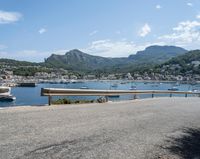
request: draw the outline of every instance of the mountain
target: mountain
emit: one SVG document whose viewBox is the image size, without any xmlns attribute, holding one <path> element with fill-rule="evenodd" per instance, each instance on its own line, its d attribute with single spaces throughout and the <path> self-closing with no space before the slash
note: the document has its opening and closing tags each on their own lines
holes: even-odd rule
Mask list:
<svg viewBox="0 0 200 159">
<path fill-rule="evenodd" d="M 179 75 L 177 74 L 184 75 L 189 74 L 193 75 L 196 74 L 200 74 L 200 50 L 192 50 L 194 51 L 190 51 L 183 55 L 178 56 L 173 58 L 166 62 L 160 65 L 156 66 L 156 72 L 166 72 L 164 73 Z"/>
<path fill-rule="evenodd" d="M 180 47 L 172 46 L 163 46 L 153 45 L 155 46 L 150 46 L 146 48 L 146 49 L 142 51 L 138 51 L 135 55 L 130 55 L 128 58 L 132 60 L 132 62 L 137 63 L 162 63 L 172 58 L 173 57 L 177 57 L 175 56 L 181 55 L 187 52 L 189 52 L 188 51 Z"/>
<path fill-rule="evenodd" d="M 200 61 L 200 50 L 192 50 L 194 51 L 190 51 L 185 54 L 175 57 L 164 63 L 163 65 L 178 64 L 182 66 L 191 64 L 192 61 Z"/>
<path fill-rule="evenodd" d="M 97 56 L 90 55 L 82 52 L 76 49 L 72 50 L 68 52 L 64 55 L 59 55 L 53 54 L 45 60 L 45 64 L 50 66 L 53 67 L 60 67 L 66 69 L 80 71 L 104 70 L 109 70 L 109 72 L 115 70 L 119 72 L 119 71 L 123 71 L 123 72 L 132 68 L 133 67 L 137 67 L 139 63 L 140 64 L 146 65 L 151 64 L 158 64 L 166 61 L 172 58 L 173 57 L 183 54 L 187 52 L 188 51 L 184 49 L 179 47 L 171 46 L 149 46 L 151 47 L 147 47 L 144 51 L 139 51 L 134 55 L 130 55 L 129 57 L 119 58 L 108 58 Z"/>
<path fill-rule="evenodd" d="M 23 66 L 38 66 L 42 63 L 29 62 L 25 61 L 21 61 L 10 59 L 1 58 L 0 61 L 0 66 L 5 65 L 16 67 Z"/>
<path fill-rule="evenodd" d="M 135 54 L 128 57 L 120 58 L 109 58 L 97 56 L 90 55 L 86 53 L 80 51 L 76 49 L 70 51 L 63 55 L 59 55 L 53 54 L 49 57 L 42 63 L 34 63 L 30 62 L 13 60 L 9 59 L 0 59 L 0 68 L 9 68 L 9 65 L 16 70 L 20 68 L 20 72 L 22 72 L 30 66 L 36 71 L 35 66 L 42 70 L 46 68 L 61 68 L 73 71 L 84 72 L 88 73 L 89 72 L 94 73 L 94 71 L 101 72 L 113 73 L 122 72 L 127 72 L 134 71 L 135 68 L 139 69 L 143 67 L 149 68 L 157 64 L 160 64 L 167 61 L 172 58 L 185 53 L 188 51 L 180 47 L 170 46 L 151 46 L 142 51 L 139 51 Z"/>
<path fill-rule="evenodd" d="M 124 63 L 126 59 L 127 58 L 108 58 L 97 56 L 90 55 L 82 52 L 76 49 L 75 49 L 68 52 L 64 55 L 57 55 L 53 54 L 48 58 L 45 61 L 46 64 L 55 67 L 61 67 L 66 69 L 75 70 L 91 70 L 100 69 L 106 67 L 110 67 L 117 64 Z"/>
</svg>

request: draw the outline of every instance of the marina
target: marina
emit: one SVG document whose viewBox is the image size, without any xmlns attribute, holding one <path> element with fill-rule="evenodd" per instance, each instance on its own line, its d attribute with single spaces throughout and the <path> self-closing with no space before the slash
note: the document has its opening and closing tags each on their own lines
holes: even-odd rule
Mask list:
<svg viewBox="0 0 200 159">
<path fill-rule="evenodd" d="M 39 83 L 34 87 L 12 87 L 11 89 L 11 93 L 15 98 L 16 96 L 16 100 L 10 101 L 0 101 L 0 107 L 18 106 L 37 105 L 44 105 L 48 104 L 47 99 L 49 97 L 45 97 L 41 96 L 41 88 L 57 88 L 74 89 L 78 89 L 82 88 L 83 90 L 85 89 L 104 90 L 110 90 L 111 83 L 112 84 L 116 84 L 117 82 L 118 87 L 115 87 L 114 91 L 115 90 L 130 90 L 130 88 L 135 87 L 132 89 L 143 90 L 167 90 L 173 87 L 175 83 L 176 82 L 152 82 L 139 82 L 129 81 L 123 82 L 119 80 L 120 81 L 87 81 L 77 82 L 75 81 L 67 83 L 58 83 L 54 84 L 50 83 Z M 175 86 L 177 87 L 179 91 L 199 92 L 200 88 L 199 84 L 194 85 L 188 84 L 180 84 L 179 86 Z M 96 100 L 100 97 L 98 96 L 76 96 L 64 97 L 57 96 L 53 97 L 53 101 L 54 100 L 62 98 L 68 98 L 74 100 Z M 132 95 L 116 95 L 114 96 L 112 95 L 107 98 L 112 101 L 131 100 L 136 97 Z M 142 95 L 137 95 L 137 98 L 141 99 L 146 98 L 151 98 L 151 94 L 140 94 Z M 170 95 L 162 94 L 157 94 L 153 96 L 156 97 L 163 97 L 168 96 Z M 176 94 L 172 96 L 183 96 L 181 97 L 185 96 L 181 94 Z M 157 85 L 157 87 L 154 86 Z M 190 96 L 192 95 L 187 95 Z"/>
</svg>

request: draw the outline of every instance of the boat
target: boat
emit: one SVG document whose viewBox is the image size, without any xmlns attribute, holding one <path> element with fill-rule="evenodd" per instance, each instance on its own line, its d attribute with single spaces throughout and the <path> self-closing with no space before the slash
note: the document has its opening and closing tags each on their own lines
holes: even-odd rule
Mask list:
<svg viewBox="0 0 200 159">
<path fill-rule="evenodd" d="M 119 98 L 121 96 L 119 95 L 108 95 L 109 98 Z"/>
<path fill-rule="evenodd" d="M 89 87 L 85 86 L 83 86 L 79 89 L 89 89 Z"/>
<path fill-rule="evenodd" d="M 200 93 L 200 90 L 196 89 L 192 89 L 191 93 L 192 92 L 197 93 Z"/>
<path fill-rule="evenodd" d="M 18 86 L 21 87 L 36 87 L 38 85 L 34 82 L 21 82 L 23 83 L 18 83 Z"/>
<path fill-rule="evenodd" d="M 131 90 L 136 90 L 136 86 L 132 86 L 128 89 Z"/>
<path fill-rule="evenodd" d="M 178 91 L 179 89 L 177 87 L 173 86 L 174 87 L 167 89 L 170 91 Z"/>
<path fill-rule="evenodd" d="M 16 100 L 16 97 L 15 97 L 9 93 L 11 93 L 11 88 L 9 87 L 0 86 L 0 101 L 12 101 Z"/>
<path fill-rule="evenodd" d="M 117 85 L 119 84 L 115 83 L 111 85 L 111 87 L 115 87 L 115 88 L 119 86 Z"/>
</svg>

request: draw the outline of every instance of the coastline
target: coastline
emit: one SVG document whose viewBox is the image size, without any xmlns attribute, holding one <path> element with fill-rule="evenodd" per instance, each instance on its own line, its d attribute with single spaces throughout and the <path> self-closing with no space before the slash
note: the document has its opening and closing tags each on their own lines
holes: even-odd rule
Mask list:
<svg viewBox="0 0 200 159">
<path fill-rule="evenodd" d="M 107 80 L 101 79 L 79 79 L 73 80 L 75 79 L 69 79 L 65 81 L 48 80 L 40 81 L 40 79 L 36 79 L 32 81 L 28 80 L 23 80 L 24 85 L 25 84 L 29 83 L 37 85 L 38 84 L 44 84 L 53 83 L 57 84 L 72 83 L 76 83 L 93 82 L 97 82 L 95 81 L 102 82 L 121 82 L 130 83 L 134 82 L 149 83 L 174 83 L 189 84 L 193 84 L 195 82 L 195 84 L 200 84 L 200 81 L 186 81 L 172 80 L 136 80 L 120 79 L 113 80 L 105 79 Z M 3 86 L 16 87 L 20 87 L 20 86 L 19 82 L 15 82 L 3 81 L 5 82 L 1 83 Z"/>
</svg>

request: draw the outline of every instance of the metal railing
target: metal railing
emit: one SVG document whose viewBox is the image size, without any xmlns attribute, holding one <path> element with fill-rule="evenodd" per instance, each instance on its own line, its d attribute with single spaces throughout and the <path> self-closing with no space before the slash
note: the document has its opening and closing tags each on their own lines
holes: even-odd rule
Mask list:
<svg viewBox="0 0 200 159">
<path fill-rule="evenodd" d="M 84 89 L 70 89 L 52 88 L 42 88 L 41 91 L 41 96 L 48 96 L 48 104 L 51 105 L 52 101 L 52 96 L 105 96 L 105 97 L 117 95 L 131 95 L 147 94 L 151 94 L 152 99 L 153 98 L 155 94 L 169 94 L 169 95 L 171 98 L 173 94 L 182 94 L 186 97 L 189 95 L 196 95 L 200 96 L 200 92 L 182 91 L 177 91 L 159 90 L 102 90 Z"/>
</svg>

